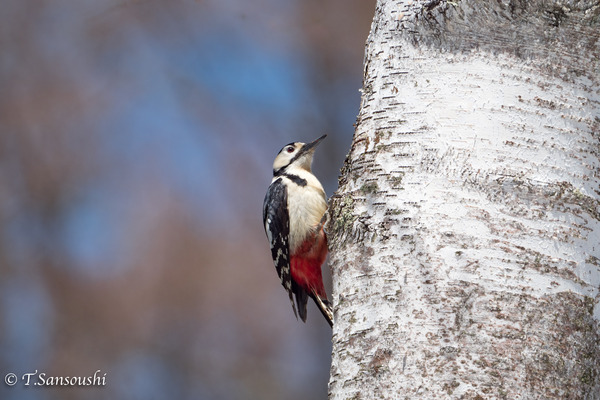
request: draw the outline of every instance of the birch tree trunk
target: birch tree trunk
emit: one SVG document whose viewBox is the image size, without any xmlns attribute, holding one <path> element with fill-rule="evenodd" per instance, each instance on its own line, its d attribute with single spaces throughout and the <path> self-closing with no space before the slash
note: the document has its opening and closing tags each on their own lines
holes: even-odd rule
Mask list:
<svg viewBox="0 0 600 400">
<path fill-rule="evenodd" d="M 600 2 L 574 1 L 379 0 L 366 49 L 363 94 L 352 147 L 341 173 L 339 189 L 332 198 L 328 226 L 335 312 L 329 399 L 600 399 Z"/>
</svg>

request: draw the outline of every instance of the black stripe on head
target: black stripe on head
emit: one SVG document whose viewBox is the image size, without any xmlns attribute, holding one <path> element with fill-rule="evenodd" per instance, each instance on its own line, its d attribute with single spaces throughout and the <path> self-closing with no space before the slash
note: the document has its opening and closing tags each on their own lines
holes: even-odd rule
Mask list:
<svg viewBox="0 0 600 400">
<path fill-rule="evenodd" d="M 306 153 L 306 150 L 304 145 L 303 147 L 301 147 L 290 161 L 288 164 L 289 165 L 293 164 L 296 160 Z"/>
<path fill-rule="evenodd" d="M 301 155 L 301 151 L 302 147 L 300 149 L 289 162 L 285 165 L 276 170 L 274 168 L 273 173 L 274 177 L 283 175 L 285 171 L 286 168 L 290 165 L 296 160 L 298 159 L 299 155 Z M 295 145 L 299 142 L 291 142 L 282 147 L 278 154 L 280 154 L 289 146 L 291 146 L 295 148 Z"/>
</svg>

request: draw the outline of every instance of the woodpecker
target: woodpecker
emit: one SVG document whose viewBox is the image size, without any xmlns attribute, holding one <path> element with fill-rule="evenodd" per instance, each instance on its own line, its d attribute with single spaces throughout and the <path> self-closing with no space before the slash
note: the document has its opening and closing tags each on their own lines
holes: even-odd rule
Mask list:
<svg viewBox="0 0 600 400">
<path fill-rule="evenodd" d="M 316 146 L 327 136 L 324 135 L 310 143 L 293 142 L 283 147 L 276 156 L 273 166 L 273 178 L 265 197 L 263 205 L 263 222 L 270 245 L 273 261 L 282 284 L 288 293 L 296 319 L 298 315 L 305 323 L 307 315 L 307 300 L 311 297 L 329 324 L 333 327 L 333 313 L 324 288 L 321 272 L 321 267 L 327 255 L 327 239 L 323 227 L 327 206 L 325 192 L 320 182 L 312 173 L 311 167 Z M 293 295 L 295 295 L 297 310 L 294 304 Z"/>
</svg>

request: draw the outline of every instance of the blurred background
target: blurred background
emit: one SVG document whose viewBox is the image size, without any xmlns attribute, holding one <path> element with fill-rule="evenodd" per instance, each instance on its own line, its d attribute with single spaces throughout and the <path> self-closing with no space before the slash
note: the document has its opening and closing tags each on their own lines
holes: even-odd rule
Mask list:
<svg viewBox="0 0 600 400">
<path fill-rule="evenodd" d="M 312 140 L 325 133 L 329 135 L 316 152 L 314 170 L 330 196 L 336 188 L 339 170 L 350 145 L 359 103 L 364 48 L 376 0 L 201 0 L 197 1 L 121 0 L 39 1 L 1 0 L 0 23 L 0 379 L 7 374 L 44 373 L 48 376 L 89 376 L 99 369 L 107 385 L 93 388 L 44 388 L 0 383 L 0 399 L 326 399 L 332 332 L 311 301 L 307 324 L 297 321 L 274 269 L 262 224 L 262 201 L 271 177 L 271 165 L 276 154 L 286 142 Z"/>
</svg>

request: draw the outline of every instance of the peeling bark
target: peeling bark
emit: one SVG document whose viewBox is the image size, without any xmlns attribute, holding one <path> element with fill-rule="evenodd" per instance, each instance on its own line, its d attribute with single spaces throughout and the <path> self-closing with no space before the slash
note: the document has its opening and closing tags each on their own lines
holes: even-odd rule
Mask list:
<svg viewBox="0 0 600 400">
<path fill-rule="evenodd" d="M 600 399 L 600 4 L 596 1 L 401 1 L 379 0 L 367 45 L 362 99 L 352 146 L 341 172 L 339 189 L 331 200 L 328 227 L 335 313 L 329 399 Z"/>
</svg>

